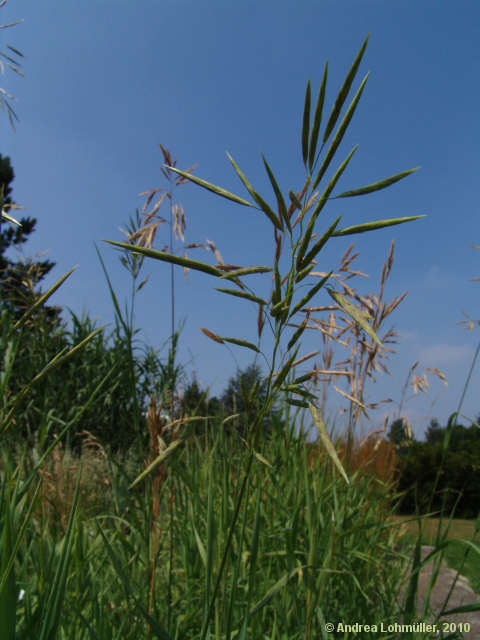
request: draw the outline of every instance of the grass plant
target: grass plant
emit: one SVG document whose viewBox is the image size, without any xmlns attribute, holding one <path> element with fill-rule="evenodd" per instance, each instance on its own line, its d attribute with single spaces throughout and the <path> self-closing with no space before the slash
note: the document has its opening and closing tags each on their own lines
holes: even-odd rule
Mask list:
<svg viewBox="0 0 480 640">
<path fill-rule="evenodd" d="M 269 369 L 266 398 L 247 434 L 247 460 L 232 518 L 229 522 L 222 558 L 213 587 L 211 581 L 212 565 L 210 545 L 207 551 L 207 579 L 204 598 L 204 614 L 200 639 L 204 640 L 209 631 L 242 507 L 242 500 L 248 492 L 254 458 L 269 467 L 269 460 L 258 450 L 261 421 L 280 391 L 287 393 L 287 403 L 309 408 L 327 451 L 349 488 L 351 484 L 325 428 L 320 412 L 314 403 L 315 397 L 304 383 L 313 376 L 324 372 L 314 368 L 305 375 L 285 384 L 292 369 L 313 355 L 299 356 L 300 338 L 306 328 L 311 310 L 307 306 L 321 289 L 325 288 L 333 300 L 352 320 L 351 328 L 358 334 L 362 331 L 371 338 L 374 348 L 357 338 L 353 356 L 360 375 L 351 371 L 342 373 L 353 376 L 353 385 L 362 379 L 362 363 L 366 356 L 366 367 L 372 366 L 377 352 L 384 347 L 374 328 L 402 299 L 398 299 L 387 309 L 377 300 L 376 311 L 362 299 L 360 307 L 352 304 L 343 293 L 327 286 L 334 272 L 315 274 L 322 279 L 298 297 L 299 283 L 314 274 L 315 261 L 326 242 L 335 237 L 362 233 L 418 219 L 423 216 L 416 216 L 371 222 L 340 229 L 340 216 L 320 234 L 314 232 L 319 215 L 329 199 L 361 196 L 387 187 L 411 174 L 415 169 L 408 170 L 367 186 L 343 192 L 336 196 L 331 195 L 356 150 L 351 151 L 335 172 L 320 196 L 315 190 L 325 175 L 348 127 L 364 88 L 368 75 L 363 80 L 327 148 L 325 146 L 336 125 L 367 45 L 368 37 L 363 44 L 342 86 L 327 122 L 318 154 L 317 150 L 328 69 L 327 64 L 319 91 L 312 125 L 310 129 L 311 88 L 308 82 L 305 98 L 301 138 L 302 156 L 307 175 L 305 185 L 299 193 L 289 190 L 290 202 L 288 207 L 266 158 L 262 158 L 278 204 L 276 212 L 255 190 L 230 154 L 226 154 L 254 203 L 218 186 L 171 166 L 165 166 L 168 170 L 222 197 L 247 207 L 258 208 L 273 225 L 274 259 L 272 267 L 260 265 L 248 267 L 218 263 L 214 266 L 150 248 L 108 241 L 113 245 L 138 254 L 199 271 L 235 284 L 237 288 L 216 287 L 219 292 L 258 304 L 258 346 L 239 337 L 227 337 L 202 327 L 203 333 L 219 344 L 231 343 L 264 355 Z M 315 571 L 311 571 L 312 550 L 308 556 L 305 638 L 310 637 L 314 614 Z M 273 291 L 269 300 L 263 298 L 245 283 L 244 277 L 261 273 L 273 273 Z M 261 332 L 267 320 L 274 337 L 274 346 L 269 358 L 260 349 Z M 353 388 L 357 396 L 351 395 L 351 422 L 364 406 L 361 402 L 362 388 Z M 284 335 L 299 311 L 307 314 L 285 345 Z M 412 619 L 416 584 L 414 576 L 411 582 L 407 605 L 407 619 Z M 393 249 L 382 274 L 381 291 L 390 268 L 393 256 Z M 282 275 L 280 257 L 286 248 L 288 269 Z M 245 614 L 239 637 L 246 637 L 249 617 Z M 209 496 L 208 539 L 214 525 Z M 375 321 L 373 327 L 368 321 L 368 315 L 362 305 L 371 311 Z M 325 153 L 316 172 L 315 168 L 325 147 Z M 167 447 L 161 458 L 174 451 Z M 227 624 L 226 637 L 230 638 L 230 628 Z M 306 500 L 310 504 L 311 497 L 307 492 Z M 351 449 L 351 434 L 347 445 Z M 358 352 L 359 343 L 364 351 Z"/>
<path fill-rule="evenodd" d="M 151 248 L 152 230 L 132 229 L 128 243 L 111 242 L 138 264 L 146 256 L 216 277 L 219 292 L 257 305 L 258 344 L 203 328 L 203 333 L 218 344 L 233 344 L 263 356 L 268 365 L 265 397 L 243 439 L 225 428 L 234 416 L 219 419 L 201 440 L 190 427 L 209 416 L 163 417 L 162 397 L 151 396 L 146 418 L 150 446 L 147 453 L 140 442 L 127 453 L 114 452 L 84 431 L 82 456 L 59 444 L 67 431 L 78 422 L 109 379 L 106 375 L 70 420 L 45 420 L 44 436 L 34 448 L 17 448 L 3 439 L 0 499 L 1 546 L 0 569 L 0 639 L 134 640 L 154 637 L 164 640 L 288 640 L 359 637 L 354 630 L 330 631 L 327 623 L 363 624 L 420 621 L 429 611 L 417 612 L 415 601 L 419 568 L 446 550 L 449 540 L 437 532 L 434 555 L 420 563 L 423 518 L 416 514 L 417 538 L 404 540 L 404 547 L 414 543 L 414 562 L 404 603 L 396 600 L 405 571 L 396 549 L 407 532 L 408 522 L 395 521 L 395 450 L 372 433 L 359 443 L 353 432 L 362 412 L 371 407 L 365 399 L 365 381 L 380 367 L 393 332 L 378 336 L 382 324 L 403 297 L 385 305 L 382 292 L 393 262 L 393 244 L 383 270 L 379 296 L 361 296 L 345 283 L 354 273 L 349 252 L 343 257 L 336 289 L 334 270 L 320 274 L 314 271 L 320 251 L 332 238 L 362 233 L 414 220 L 416 216 L 364 223 L 340 229 L 340 218 L 318 230 L 320 213 L 331 198 L 361 196 L 387 187 L 410 174 L 412 169 L 360 188 L 331 195 L 357 148 L 352 149 L 321 191 L 315 191 L 327 173 L 363 92 L 366 76 L 340 119 L 367 44 L 366 38 L 338 94 L 320 139 L 320 130 L 328 69 L 326 65 L 311 121 L 311 86 L 307 85 L 301 131 L 302 158 L 307 174 L 303 188 L 285 198 L 265 158 L 264 163 L 275 196 L 276 210 L 257 193 L 229 154 L 229 158 L 253 202 L 169 165 L 164 169 L 238 204 L 260 210 L 273 228 L 272 266 L 227 265 L 209 243 L 218 263 L 213 265 Z M 96 329 L 72 349 L 65 348 L 13 397 L 6 392 L 23 337 L 19 330 L 32 313 L 31 309 L 13 326 L 4 314 L 0 333 L 2 361 L 0 435 L 14 428 L 20 401 L 64 359 L 72 357 L 102 330 Z M 319 403 L 314 382 L 338 381 L 339 375 L 349 380 L 349 416 L 344 435 L 335 439 L 324 418 L 325 395 Z M 139 393 L 133 342 L 133 322 L 123 316 L 107 275 L 113 305 L 128 344 L 128 358 L 119 364 L 130 374 L 132 393 Z M 322 332 L 323 362 L 299 376 L 298 367 L 318 355 L 300 353 L 302 334 L 309 328 Z M 318 431 L 320 447 L 307 446 L 305 431 L 295 434 L 297 417 L 306 422 L 306 408 Z M 261 426 L 276 402 L 283 412 L 271 437 L 263 440 Z M 265 273 L 273 277 L 271 298 L 261 298 L 248 283 Z M 342 344 L 352 347 L 349 359 L 333 365 L 332 344 Z M 261 351 L 261 335 L 266 324 L 274 337 L 272 353 Z M 328 307 L 312 307 L 323 288 L 334 302 Z M 329 322 L 313 319 L 317 311 L 330 311 Z M 175 360 L 171 358 L 164 373 L 167 379 L 175 373 Z M 430 635 L 417 630 L 408 637 L 426 640 Z M 364 631 L 362 638 L 379 638 L 378 630 Z M 394 631 L 381 635 L 386 640 L 405 636 Z M 34 304 L 41 305 L 64 280 Z M 139 426 L 141 406 L 132 399 Z M 478 546 L 470 542 L 471 553 L 480 554 Z M 52 439 L 53 425 L 63 427 Z"/>
</svg>

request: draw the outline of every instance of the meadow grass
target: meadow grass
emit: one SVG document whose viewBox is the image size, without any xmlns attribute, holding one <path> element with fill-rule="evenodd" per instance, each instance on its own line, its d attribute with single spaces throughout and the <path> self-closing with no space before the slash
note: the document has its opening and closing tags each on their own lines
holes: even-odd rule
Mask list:
<svg viewBox="0 0 480 640">
<path fill-rule="evenodd" d="M 339 229 L 340 218 L 321 232 L 315 231 L 320 212 L 330 198 L 360 196 L 383 189 L 412 173 L 412 169 L 358 189 L 331 195 L 356 149 L 342 162 L 321 194 L 315 190 L 327 171 L 356 108 L 366 82 L 365 77 L 341 120 L 340 116 L 367 44 L 367 37 L 343 83 L 326 124 L 320 149 L 317 153 L 328 66 L 326 66 L 310 128 L 310 82 L 306 91 L 301 134 L 302 157 L 308 177 L 301 192 L 290 190 L 288 207 L 266 160 L 264 164 L 277 201 L 277 212 L 256 192 L 230 155 L 231 163 L 255 204 L 170 165 L 164 169 L 241 205 L 260 209 L 273 226 L 273 267 L 228 265 L 214 249 L 216 266 L 152 249 L 153 234 L 132 232 L 129 243 L 110 242 L 132 255 L 132 276 L 139 275 L 134 260 L 147 257 L 203 272 L 218 279 L 220 292 L 257 305 L 258 345 L 203 328 L 203 333 L 217 343 L 230 343 L 263 355 L 259 343 L 264 325 L 270 328 L 275 341 L 272 353 L 265 357 L 268 366 L 266 399 L 259 406 L 254 387 L 244 402 L 257 411 L 244 439 L 224 429 L 230 417 L 217 421 L 202 440 L 192 434 L 191 423 L 207 417 L 177 414 L 172 403 L 168 425 L 162 417 L 162 398 L 152 397 L 146 419 L 150 441 L 148 451 L 137 441 L 126 456 L 118 457 L 89 433 L 84 433 L 84 451 L 79 459 L 61 441 L 106 381 L 101 379 L 89 398 L 53 440 L 47 433 L 36 451 L 20 443 L 2 447 L 0 605 L 3 638 L 133 639 L 137 638 L 243 640 L 250 638 L 272 640 L 358 637 L 355 631 L 329 632 L 326 623 L 364 624 L 420 621 L 415 603 L 422 536 L 421 519 L 414 550 L 414 564 L 404 603 L 396 600 L 405 570 L 396 551 L 407 523 L 391 522 L 398 496 L 394 487 L 395 451 L 376 433 L 357 443 L 353 432 L 361 414 L 376 406 L 365 402 L 365 382 L 381 365 L 392 331 L 379 338 L 380 326 L 402 299 L 383 303 L 383 289 L 393 262 L 393 244 L 383 270 L 379 296 L 360 296 L 344 282 L 353 274 L 349 252 L 343 257 L 339 272 L 315 272 L 316 258 L 327 241 L 415 220 L 421 216 L 371 222 Z M 349 415 L 342 437 L 335 440 L 326 420 L 324 402 L 318 403 L 317 384 L 335 381 L 340 377 L 349 379 L 349 393 L 335 388 L 349 403 Z M 133 350 L 133 313 L 124 320 L 109 280 L 110 294 L 128 343 L 128 369 L 137 429 L 140 424 Z M 321 332 L 324 360 L 299 376 L 298 367 L 318 354 L 299 354 L 302 334 L 311 328 Z M 20 345 L 16 327 L 2 326 L 3 384 L 4 392 Z M 21 399 L 63 359 L 68 358 L 94 338 L 98 329 L 69 352 L 57 355 L 20 393 Z M 307 408 L 319 435 L 317 446 L 306 446 L 305 432 L 295 435 L 296 421 Z M 0 432 L 11 430 L 20 399 L 3 394 Z M 244 281 L 263 273 L 272 275 L 271 299 L 258 296 Z M 283 410 L 270 438 L 262 437 L 262 423 L 276 401 Z M 348 359 L 332 366 L 332 345 L 341 344 L 352 348 Z M 313 307 L 314 296 L 325 288 L 334 303 L 329 307 Z M 449 543 L 438 536 L 434 542 L 440 556 Z M 329 310 L 329 322 L 314 319 L 313 313 Z M 345 278 L 337 278 L 340 290 L 327 286 L 344 270 Z M 363 638 L 379 638 L 378 631 L 363 631 Z M 428 633 L 414 631 L 409 638 L 428 638 Z M 299 295 L 299 283 L 308 279 L 308 288 Z M 412 380 L 421 391 L 425 377 Z M 52 289 L 35 304 L 40 305 L 53 293 Z M 400 637 L 393 632 L 382 634 L 383 639 Z M 184 220 L 178 208 L 177 225 Z"/>
</svg>

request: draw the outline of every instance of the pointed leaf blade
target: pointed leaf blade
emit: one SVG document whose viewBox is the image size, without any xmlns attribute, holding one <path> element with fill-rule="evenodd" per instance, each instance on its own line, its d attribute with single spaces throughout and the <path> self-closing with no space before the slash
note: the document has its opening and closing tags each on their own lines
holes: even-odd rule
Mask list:
<svg viewBox="0 0 480 640">
<path fill-rule="evenodd" d="M 268 305 L 266 301 L 252 294 L 245 292 L 235 290 L 220 288 L 215 288 L 217 291 L 237 297 L 246 299 L 259 304 L 264 305 Z"/>
<path fill-rule="evenodd" d="M 222 336 L 222 340 L 236 345 L 238 346 L 242 346 L 250 349 L 260 354 L 260 350 L 252 343 L 242 339 L 227 337 Z"/>
<path fill-rule="evenodd" d="M 165 164 L 164 166 L 168 169 L 180 175 L 188 180 L 197 184 L 202 187 L 227 199 L 243 205 L 245 206 L 254 207 L 253 204 L 234 194 L 224 189 L 197 177 L 197 176 L 191 174 L 180 170 Z"/>
<path fill-rule="evenodd" d="M 277 217 L 274 212 L 268 204 L 253 188 L 230 154 L 227 151 L 227 156 L 234 168 L 237 174 L 248 191 L 252 197 L 271 221 L 279 230 L 283 230 L 283 225 Z"/>
<path fill-rule="evenodd" d="M 353 226 L 333 232 L 332 236 L 336 237 L 356 234 L 396 225 L 426 217 L 424 213 L 423 215 L 404 217 L 400 218 L 375 221 Z"/>
<path fill-rule="evenodd" d="M 370 34 L 368 34 L 353 63 L 338 94 L 336 99 L 324 133 L 323 143 L 325 143 L 332 131 L 338 119 L 340 112 L 345 101 L 357 72 L 368 42 Z"/>
<path fill-rule="evenodd" d="M 264 156 L 262 153 L 262 158 L 274 192 L 277 199 L 277 203 L 281 217 L 285 222 L 291 231 L 289 218 L 287 212 L 286 204 L 274 175 Z"/>
<path fill-rule="evenodd" d="M 309 156 L 309 171 L 312 172 L 318 140 L 323 108 L 328 71 L 328 60 L 325 65 L 324 73 L 321 85 L 319 91 L 316 104 L 313 125 L 310 141 Z"/>
<path fill-rule="evenodd" d="M 380 181 L 375 182 L 360 188 L 344 192 L 335 197 L 337 198 L 350 197 L 367 194 L 386 188 L 420 169 L 420 167 L 415 167 L 415 168 L 398 173 Z"/>
<path fill-rule="evenodd" d="M 308 151 L 308 144 L 310 121 L 311 90 L 310 80 L 308 80 L 306 91 L 304 107 L 303 119 L 302 128 L 302 155 L 305 167 L 307 163 Z"/>
<path fill-rule="evenodd" d="M 154 250 L 148 248 L 104 239 L 103 241 L 118 247 L 155 259 L 171 263 L 194 270 L 202 272 L 219 277 L 223 275 L 223 272 L 207 263 L 205 263 L 180 256 L 178 256 L 161 251 Z"/>
<path fill-rule="evenodd" d="M 353 116 L 369 76 L 368 72 L 362 82 L 337 130 L 324 159 L 314 183 L 313 188 L 314 190 L 317 186 L 325 173 L 342 140 L 346 130 Z"/>
<path fill-rule="evenodd" d="M 325 448 L 348 485 L 351 483 L 339 459 L 333 443 L 332 443 L 322 419 L 317 409 L 311 402 L 308 403 L 311 414 Z"/>
</svg>

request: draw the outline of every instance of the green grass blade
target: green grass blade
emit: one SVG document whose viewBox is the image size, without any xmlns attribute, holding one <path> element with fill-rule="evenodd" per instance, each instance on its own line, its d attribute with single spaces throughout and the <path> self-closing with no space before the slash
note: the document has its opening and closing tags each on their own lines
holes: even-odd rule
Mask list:
<svg viewBox="0 0 480 640">
<path fill-rule="evenodd" d="M 323 109 L 326 85 L 328 73 L 328 62 L 327 60 L 325 67 L 321 85 L 319 91 L 317 98 L 310 141 L 309 154 L 309 171 L 312 172 L 318 140 Z"/>
<path fill-rule="evenodd" d="M 358 323 L 367 334 L 371 336 L 374 341 L 382 348 L 382 343 L 366 319 L 368 318 L 366 312 L 360 310 L 349 302 L 345 296 L 329 288 L 326 289 L 330 295 L 344 311 Z"/>
<path fill-rule="evenodd" d="M 13 535 L 12 508 L 10 502 L 10 491 L 7 491 L 7 495 L 3 497 L 2 503 L 3 511 L 2 517 L 3 525 L 3 532 L 1 538 L 1 557 L 0 574 L 2 577 L 2 582 L 0 590 L 0 619 L 1 623 L 0 638 L 7 640 L 14 640 L 15 636 L 16 620 L 16 606 L 18 593 L 13 562 L 14 564 L 15 555 L 13 547 Z"/>
<path fill-rule="evenodd" d="M 265 305 L 269 304 L 264 300 L 252 294 L 245 292 L 235 290 L 219 288 L 215 288 L 215 290 L 237 297 L 243 298 L 259 304 Z"/>
<path fill-rule="evenodd" d="M 200 537 L 193 521 L 192 519 L 192 525 L 196 541 L 200 556 L 202 560 L 204 567 L 208 566 L 207 565 L 207 560 L 206 551 L 204 546 Z"/>
<path fill-rule="evenodd" d="M 362 82 L 347 111 L 339 126 L 339 127 L 334 137 L 326 154 L 312 188 L 315 189 L 319 183 L 329 166 L 331 161 L 334 156 L 337 149 L 341 142 L 355 111 L 369 76 L 368 72 Z"/>
<path fill-rule="evenodd" d="M 332 131 L 338 119 L 341 110 L 346 99 L 357 72 L 368 42 L 370 34 L 368 34 L 357 55 L 352 65 L 338 94 L 336 99 L 324 133 L 323 143 L 325 143 Z"/>
<path fill-rule="evenodd" d="M 357 189 L 346 191 L 335 197 L 336 198 L 341 198 L 350 197 L 367 194 L 386 188 L 399 181 L 420 169 L 420 167 L 415 167 L 415 168 L 398 173 L 382 180 Z"/>
<path fill-rule="evenodd" d="M 235 270 L 221 275 L 219 279 L 233 279 L 238 276 L 254 274 L 259 273 L 264 273 L 271 272 L 272 268 L 264 266 L 253 266 L 251 267 L 247 267 Z"/>
<path fill-rule="evenodd" d="M 185 267 L 219 277 L 222 276 L 223 272 L 216 268 L 206 263 L 175 255 L 139 246 L 107 240 L 102 240 L 115 246 L 159 260 Z"/>
<path fill-rule="evenodd" d="M 276 227 L 283 232 L 283 225 L 269 205 L 253 188 L 230 154 L 227 151 L 227 156 L 244 185 L 252 197 L 257 203 L 262 210 Z"/>
<path fill-rule="evenodd" d="M 281 220 L 283 219 L 288 228 L 290 232 L 291 230 L 290 221 L 288 215 L 285 201 L 279 187 L 277 182 L 265 158 L 262 153 L 262 158 L 274 192 L 277 199 L 277 203 Z"/>
<path fill-rule="evenodd" d="M 95 242 L 95 246 L 97 253 L 98 257 L 105 275 L 114 307 L 118 318 L 119 318 L 125 333 L 125 335 L 129 335 L 129 329 L 128 325 L 124 319 L 121 312 L 119 304 L 104 263 L 101 255 Z"/>
<path fill-rule="evenodd" d="M 222 340 L 236 345 L 245 347 L 250 349 L 258 353 L 260 353 L 260 351 L 257 346 L 252 343 L 245 340 L 235 338 L 227 337 L 223 337 L 222 335 Z"/>
<path fill-rule="evenodd" d="M 307 164 L 309 131 L 310 121 L 311 90 L 310 80 L 308 80 L 306 91 L 304 107 L 303 119 L 302 126 L 302 156 L 305 168 Z"/>
<path fill-rule="evenodd" d="M 295 305 L 290 314 L 290 318 L 294 316 L 296 312 L 309 302 L 324 285 L 330 277 L 333 272 L 331 270 L 321 281 L 311 288 L 311 290 Z"/>
<path fill-rule="evenodd" d="M 129 487 L 129 490 L 131 490 L 142 480 L 148 475 L 154 471 L 159 465 L 159 464 L 172 455 L 179 445 L 183 444 L 183 440 L 179 439 L 174 441 L 161 453 L 157 457 L 135 480 Z"/>
<path fill-rule="evenodd" d="M 333 235 L 335 230 L 341 219 L 340 215 L 334 222 L 319 239 L 312 247 L 311 249 L 302 261 L 300 266 L 301 270 L 305 269 L 310 268 L 309 266 L 321 250 L 330 237 Z"/>
<path fill-rule="evenodd" d="M 301 202 L 293 191 L 294 190 L 290 190 L 289 192 L 289 196 L 291 201 L 298 210 L 302 210 L 303 206 Z"/>
<path fill-rule="evenodd" d="M 254 207 L 253 204 L 234 194 L 222 188 L 212 184 L 191 174 L 167 165 L 164 165 L 167 169 L 172 171 L 210 191 L 227 199 L 243 205 L 245 206 Z"/>
<path fill-rule="evenodd" d="M 373 230 L 396 225 L 426 217 L 425 213 L 424 215 L 404 217 L 400 218 L 375 221 L 353 226 L 333 232 L 331 237 L 336 237 L 350 235 L 367 232 Z"/>
<path fill-rule="evenodd" d="M 328 434 L 320 414 L 316 407 L 312 403 L 308 403 L 311 414 L 320 436 L 320 437 L 329 455 L 349 486 L 350 482 L 344 469 L 339 459 L 334 446 Z"/>
<path fill-rule="evenodd" d="M 282 368 L 276 377 L 275 381 L 273 386 L 276 388 L 280 388 L 290 371 L 291 367 L 297 356 L 300 345 L 295 349 L 295 351 Z"/>
<path fill-rule="evenodd" d="M 263 598 L 257 604 L 253 606 L 249 613 L 249 617 L 253 616 L 256 613 L 271 601 L 275 596 L 278 593 L 300 572 L 308 566 L 306 565 L 302 565 L 294 569 L 280 578 L 271 589 L 269 589 Z"/>
<path fill-rule="evenodd" d="M 304 321 L 296 330 L 294 333 L 287 346 L 287 350 L 290 350 L 299 339 L 303 333 L 307 325 L 307 321 Z"/>
<path fill-rule="evenodd" d="M 59 281 L 54 285 L 33 304 L 13 326 L 12 331 L 15 331 L 23 325 L 24 325 L 28 318 L 46 301 L 50 298 L 53 294 L 73 272 L 76 268 L 76 265 L 66 273 Z"/>
<path fill-rule="evenodd" d="M 132 598 L 136 606 L 150 626 L 151 632 L 154 633 L 159 640 L 174 640 L 158 623 L 154 618 L 152 618 L 136 597 L 133 591 L 129 580 L 123 570 L 119 559 L 114 552 L 99 523 L 96 521 L 97 528 L 103 539 L 107 549 L 108 554 L 111 560 L 115 570 L 120 579 L 127 598 Z"/>
<path fill-rule="evenodd" d="M 60 622 L 60 616 L 63 603 L 65 597 L 66 583 L 71 554 L 73 526 L 80 493 L 80 485 L 81 469 L 77 481 L 72 507 L 70 513 L 65 536 L 62 542 L 62 551 L 47 602 L 46 609 L 44 613 L 43 622 L 39 637 L 39 640 L 53 640 L 57 635 Z"/>
<path fill-rule="evenodd" d="M 357 144 L 351 151 L 346 158 L 341 164 L 330 181 L 317 203 L 313 212 L 312 216 L 315 220 L 323 208 L 335 186 L 345 170 L 354 154 L 358 148 Z"/>
</svg>

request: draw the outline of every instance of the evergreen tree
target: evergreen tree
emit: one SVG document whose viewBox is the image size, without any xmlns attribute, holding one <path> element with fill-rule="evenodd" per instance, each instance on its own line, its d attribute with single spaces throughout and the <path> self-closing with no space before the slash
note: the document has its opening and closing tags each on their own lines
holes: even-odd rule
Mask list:
<svg viewBox="0 0 480 640">
<path fill-rule="evenodd" d="M 48 260 L 36 261 L 30 259 L 14 262 L 5 256 L 6 251 L 11 247 L 19 248 L 23 245 L 34 230 L 37 222 L 36 218 L 23 217 L 19 220 L 21 227 L 7 223 L 0 224 L 0 287 L 1 303 L 13 311 L 15 320 L 19 319 L 41 294 L 36 288 L 38 284 L 51 270 L 56 264 Z M 14 204 L 11 197 L 12 189 L 11 185 L 15 176 L 9 157 L 0 155 L 0 198 L 2 206 Z M 54 306 L 46 306 L 37 313 L 37 317 L 42 313 L 50 325 L 58 324 L 61 308 Z M 32 318 L 31 325 L 36 318 Z"/>
</svg>

